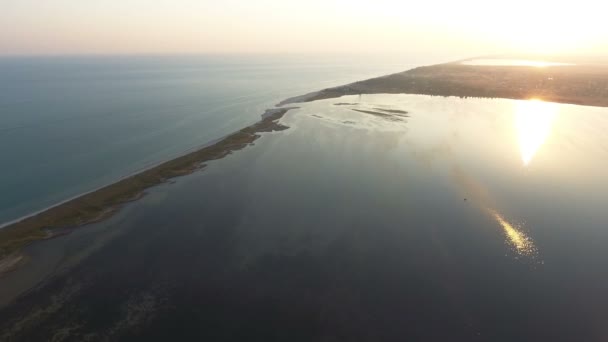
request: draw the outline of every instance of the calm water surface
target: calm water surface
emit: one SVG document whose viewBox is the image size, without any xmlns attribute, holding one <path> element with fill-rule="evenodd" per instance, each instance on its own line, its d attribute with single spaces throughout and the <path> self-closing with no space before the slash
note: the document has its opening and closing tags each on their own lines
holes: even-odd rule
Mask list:
<svg viewBox="0 0 608 342">
<path fill-rule="evenodd" d="M 267 134 L 254 145 L 213 163 L 203 171 L 155 188 L 141 201 L 131 204 L 108 221 L 83 228 L 68 236 L 29 246 L 30 264 L 2 280 L 2 302 L 45 278 L 39 285 L 0 311 L 0 332 L 23 340 L 56 339 L 164 340 L 357 341 L 604 341 L 608 336 L 608 278 L 606 271 L 608 232 L 608 137 L 608 109 L 526 101 L 463 99 L 402 95 L 363 95 L 310 103 L 288 113 L 281 121 L 291 129 Z"/>
</svg>

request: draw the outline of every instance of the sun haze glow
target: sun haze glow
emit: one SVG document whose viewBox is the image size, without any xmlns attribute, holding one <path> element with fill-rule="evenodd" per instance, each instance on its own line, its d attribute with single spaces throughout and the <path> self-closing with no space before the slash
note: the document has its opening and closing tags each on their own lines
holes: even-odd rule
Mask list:
<svg viewBox="0 0 608 342">
<path fill-rule="evenodd" d="M 123 53 L 377 53 L 424 54 L 436 56 L 470 55 L 509 52 L 578 52 L 582 49 L 599 53 L 608 53 L 608 25 L 603 25 L 604 3 L 594 0 L 580 0 L 576 2 L 530 1 L 433 0 L 413 2 L 399 0 L 311 0 L 307 1 L 261 0 L 256 1 L 234 0 L 219 1 L 203 0 L 108 0 L 104 1 L 76 0 L 20 0 L 3 2 L 0 14 L 0 54 Z"/>
</svg>

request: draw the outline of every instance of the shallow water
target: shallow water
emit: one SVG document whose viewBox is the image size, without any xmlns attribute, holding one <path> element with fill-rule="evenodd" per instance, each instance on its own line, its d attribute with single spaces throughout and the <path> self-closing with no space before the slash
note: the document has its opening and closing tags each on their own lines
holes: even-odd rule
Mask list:
<svg viewBox="0 0 608 342">
<path fill-rule="evenodd" d="M 608 109 L 523 101 L 464 99 L 403 95 L 363 95 L 303 104 L 281 119 L 291 129 L 265 134 L 254 145 L 211 164 L 204 170 L 158 187 L 108 221 L 83 228 L 70 235 L 30 246 L 31 263 L 2 281 L 3 289 L 24 289 L 44 273 L 48 280 L 0 312 L 0 331 L 13 333 L 27 341 L 50 336 L 122 338 L 126 340 L 206 339 L 217 340 L 325 340 L 602 341 L 606 336 L 605 326 L 608 309 L 606 265 L 608 178 L 604 176 L 608 165 Z"/>
<path fill-rule="evenodd" d="M 382 63 L 344 58 L 271 56 L 166 56 L 110 57 L 31 57 L 0 58 L 0 209 L 0 225 L 74 196 L 112 182 L 128 174 L 176 156 L 256 122 L 264 111 L 286 97 L 409 68 L 409 63 Z"/>
</svg>

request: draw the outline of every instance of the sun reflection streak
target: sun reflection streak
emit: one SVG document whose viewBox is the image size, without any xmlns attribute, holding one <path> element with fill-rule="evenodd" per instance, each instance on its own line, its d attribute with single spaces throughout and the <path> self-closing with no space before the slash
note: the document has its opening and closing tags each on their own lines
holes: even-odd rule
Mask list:
<svg viewBox="0 0 608 342">
<path fill-rule="evenodd" d="M 540 100 L 534 99 L 527 101 L 518 101 L 515 110 L 515 122 L 521 156 L 524 166 L 528 165 L 538 150 L 547 139 L 551 131 L 552 124 L 558 113 L 559 109 L 559 105 L 554 103 L 544 102 Z"/>
<path fill-rule="evenodd" d="M 512 246 L 517 253 L 523 256 L 534 257 L 537 253 L 537 249 L 532 239 L 528 236 L 522 231 L 510 223 L 500 214 L 495 210 L 487 208 L 486 209 L 493 218 L 500 224 L 503 229 L 508 241 Z"/>
<path fill-rule="evenodd" d="M 505 239 L 505 244 L 511 247 L 514 253 L 533 261 L 538 259 L 539 252 L 532 238 L 528 236 L 521 226 L 510 222 L 496 209 L 496 204 L 491 195 L 486 187 L 459 167 L 457 166 L 452 169 L 453 176 L 459 186 L 464 190 L 467 198 L 471 200 L 467 203 L 472 203 L 482 211 L 498 223 L 502 229 Z"/>
</svg>

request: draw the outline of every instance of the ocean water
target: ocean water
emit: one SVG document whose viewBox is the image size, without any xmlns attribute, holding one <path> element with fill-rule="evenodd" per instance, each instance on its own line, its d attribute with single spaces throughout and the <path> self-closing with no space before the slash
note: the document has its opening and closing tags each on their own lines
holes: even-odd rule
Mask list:
<svg viewBox="0 0 608 342">
<path fill-rule="evenodd" d="M 257 121 L 264 111 L 287 97 L 410 68 L 412 62 L 319 57 L 259 56 L 240 57 L 236 56 L 149 57 L 26 57 L 0 58 L 0 224 L 14 219 L 114 181 L 133 172 L 179 155 L 190 149 L 198 147 Z"/>
<path fill-rule="evenodd" d="M 605 341 L 608 312 L 607 272 L 608 204 L 608 109 L 530 101 L 467 99 L 406 95 L 360 95 L 312 102 L 288 112 L 280 122 L 290 127 L 286 131 L 266 133 L 253 145 L 212 163 L 203 170 L 151 189 L 146 197 L 128 205 L 112 219 L 78 229 L 69 235 L 27 246 L 28 264 L 3 278 L 0 289 L 0 339 L 32 341 L 46 339 L 152 341 L 181 340 L 270 341 Z"/>
</svg>

